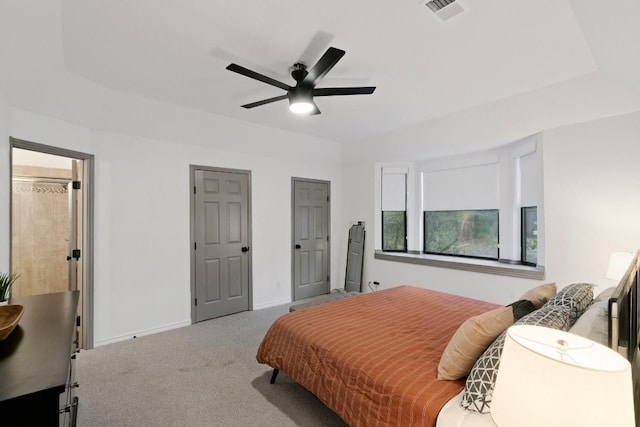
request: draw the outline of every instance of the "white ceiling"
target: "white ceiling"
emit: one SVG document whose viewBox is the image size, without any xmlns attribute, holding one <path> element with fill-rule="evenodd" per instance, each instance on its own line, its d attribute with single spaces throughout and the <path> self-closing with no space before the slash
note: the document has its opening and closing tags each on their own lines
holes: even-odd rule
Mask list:
<svg viewBox="0 0 640 427">
<path fill-rule="evenodd" d="M 66 0 L 42 2 L 37 0 L 0 0 L 0 53 L 7 61 L 0 65 L 0 85 L 15 106 L 38 102 L 38 93 L 55 90 L 48 86 L 50 71 L 55 68 L 106 87 L 212 113 L 326 139 L 343 142 L 369 137 L 454 112 L 562 82 L 593 72 L 598 67 L 568 0 L 509 1 L 505 0 L 458 0 L 466 12 L 444 23 L 415 0 L 369 1 L 364 0 L 308 2 L 292 0 L 264 0 L 260 2 L 183 0 Z M 371 96 L 327 97 L 315 99 L 323 114 L 304 118 L 289 113 L 286 100 L 246 111 L 240 105 L 285 93 L 279 89 L 224 70 L 231 61 L 292 85 L 287 69 L 298 60 L 312 66 L 330 45 L 348 52 L 318 87 L 374 85 L 378 90 Z"/>
</svg>

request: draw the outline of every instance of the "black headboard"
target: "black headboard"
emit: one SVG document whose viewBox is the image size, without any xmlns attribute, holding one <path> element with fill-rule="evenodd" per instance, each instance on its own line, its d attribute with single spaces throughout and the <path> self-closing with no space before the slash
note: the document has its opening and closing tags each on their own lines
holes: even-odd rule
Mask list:
<svg viewBox="0 0 640 427">
<path fill-rule="evenodd" d="M 638 305 L 640 276 L 639 263 L 640 249 L 635 254 L 626 271 L 608 302 L 608 312 L 609 346 L 628 359 L 631 365 L 633 387 L 636 391 L 639 378 L 637 364 L 637 359 L 639 340 L 639 332 Z M 634 390 L 634 399 L 636 426 L 640 425 L 640 397 Z"/>
<path fill-rule="evenodd" d="M 639 249 L 636 253 L 626 272 L 620 281 L 609 300 L 608 309 L 609 346 L 614 350 L 626 357 L 633 366 L 638 351 L 639 339 L 639 333 L 638 329 L 639 321 L 638 317 L 639 277 Z"/>
</svg>

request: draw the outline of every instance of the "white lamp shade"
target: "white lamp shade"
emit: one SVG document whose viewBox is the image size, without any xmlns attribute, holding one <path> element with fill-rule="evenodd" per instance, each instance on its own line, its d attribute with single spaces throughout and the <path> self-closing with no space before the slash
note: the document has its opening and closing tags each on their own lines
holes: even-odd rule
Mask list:
<svg viewBox="0 0 640 427">
<path fill-rule="evenodd" d="M 538 326 L 516 325 L 508 329 L 491 404 L 491 416 L 498 427 L 578 426 L 582 427 L 599 426 L 633 427 L 635 423 L 631 367 L 628 361 L 613 350 L 587 339 L 567 332 Z"/>
<path fill-rule="evenodd" d="M 613 252 L 610 257 L 609 264 L 606 277 L 613 280 L 619 280 L 623 277 L 627 270 L 633 258 L 633 253 L 619 252 Z"/>
</svg>

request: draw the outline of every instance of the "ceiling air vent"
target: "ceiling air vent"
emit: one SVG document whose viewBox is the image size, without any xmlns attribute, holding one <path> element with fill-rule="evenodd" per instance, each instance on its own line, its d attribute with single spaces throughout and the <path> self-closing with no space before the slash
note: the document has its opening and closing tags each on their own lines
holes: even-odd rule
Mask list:
<svg viewBox="0 0 640 427">
<path fill-rule="evenodd" d="M 460 4 L 455 2 L 455 0 L 431 0 L 429 1 L 422 1 L 421 3 L 429 8 L 431 12 L 441 19 L 442 21 L 446 21 L 463 12 L 464 10 Z"/>
</svg>

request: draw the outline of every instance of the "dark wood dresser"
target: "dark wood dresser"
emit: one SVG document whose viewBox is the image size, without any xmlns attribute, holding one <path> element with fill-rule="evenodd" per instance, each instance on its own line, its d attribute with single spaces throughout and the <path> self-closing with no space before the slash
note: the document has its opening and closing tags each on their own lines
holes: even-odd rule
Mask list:
<svg viewBox="0 0 640 427">
<path fill-rule="evenodd" d="M 12 426 L 47 427 L 65 425 L 74 426 L 77 407 L 77 397 L 71 396 L 72 368 L 72 358 L 75 348 L 73 342 L 75 338 L 78 291 L 23 297 L 13 298 L 10 303 L 24 305 L 24 313 L 17 327 L 5 340 L 0 342 L 0 425 Z"/>
</svg>

